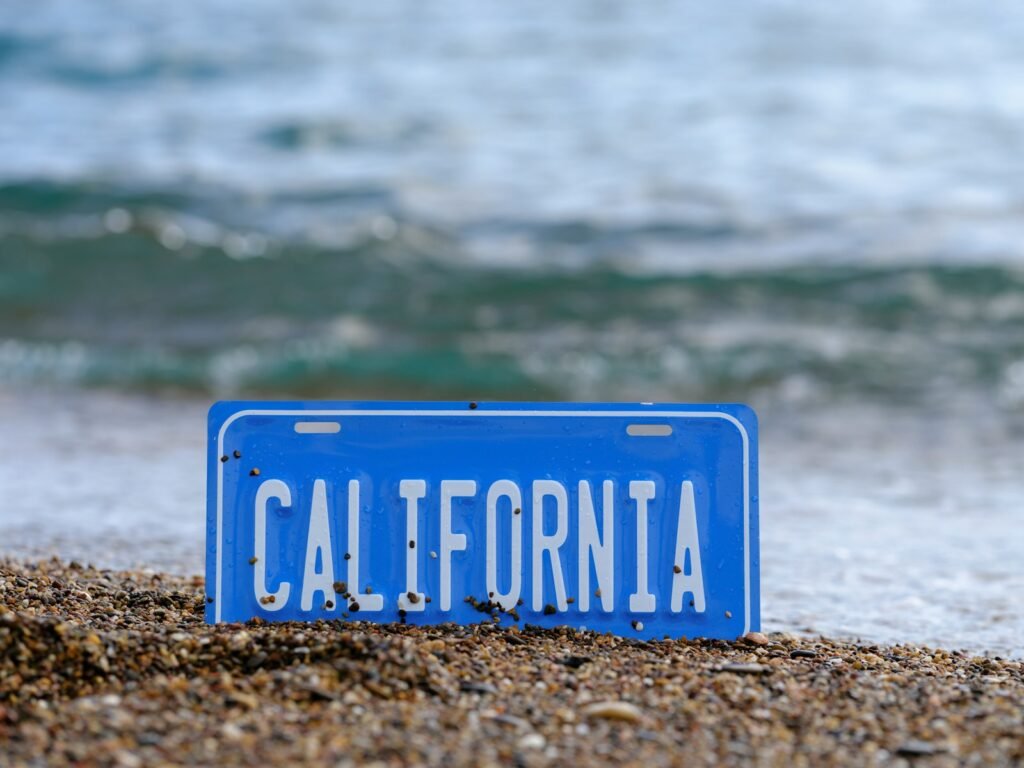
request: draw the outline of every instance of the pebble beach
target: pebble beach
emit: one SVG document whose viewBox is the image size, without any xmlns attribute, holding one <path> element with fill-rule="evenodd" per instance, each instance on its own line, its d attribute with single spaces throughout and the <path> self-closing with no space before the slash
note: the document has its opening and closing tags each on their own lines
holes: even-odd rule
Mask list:
<svg viewBox="0 0 1024 768">
<path fill-rule="evenodd" d="M 265 765 L 269 764 L 624 765 L 1009 765 L 1024 762 L 1024 664 L 1017 660 L 905 645 L 863 645 L 768 632 L 732 643 L 700 640 L 639 641 L 566 628 L 549 630 L 487 622 L 471 626 L 418 627 L 357 622 L 205 624 L 203 580 L 151 573 L 121 572 L 53 560 L 0 563 L 0 765 Z"/>
</svg>

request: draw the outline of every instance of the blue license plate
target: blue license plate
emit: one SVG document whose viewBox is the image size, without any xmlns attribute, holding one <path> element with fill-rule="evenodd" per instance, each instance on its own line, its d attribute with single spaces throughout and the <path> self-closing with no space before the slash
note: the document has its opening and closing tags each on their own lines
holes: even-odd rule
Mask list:
<svg viewBox="0 0 1024 768">
<path fill-rule="evenodd" d="M 760 627 L 756 416 L 742 405 L 447 403 L 327 403 L 221 402 L 210 409 L 206 620 L 216 622 L 340 619 L 422 624 L 490 621 L 508 625 L 571 626 L 641 638 L 692 637 L 735 638 Z"/>
</svg>

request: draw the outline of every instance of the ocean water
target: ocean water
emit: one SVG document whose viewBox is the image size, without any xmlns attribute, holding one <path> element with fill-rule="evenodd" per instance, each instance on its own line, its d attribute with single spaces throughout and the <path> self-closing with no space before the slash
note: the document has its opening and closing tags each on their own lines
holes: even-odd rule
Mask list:
<svg viewBox="0 0 1024 768">
<path fill-rule="evenodd" d="M 116 6 L 97 0 L 38 3 L 15 0 L 0 11 L 0 422 L 6 439 L 0 453 L 0 555 L 51 552 L 109 564 L 200 569 L 203 413 L 210 400 L 229 396 L 748 401 L 761 413 L 765 626 L 1023 654 L 1024 532 L 1024 60 L 1024 9 L 1012 2 L 866 2 L 851 6 L 755 0 L 727 4 L 571 2 L 493 7 L 458 1 L 434 9 L 406 1 L 347 7 L 327 2 L 193 2 Z"/>
</svg>

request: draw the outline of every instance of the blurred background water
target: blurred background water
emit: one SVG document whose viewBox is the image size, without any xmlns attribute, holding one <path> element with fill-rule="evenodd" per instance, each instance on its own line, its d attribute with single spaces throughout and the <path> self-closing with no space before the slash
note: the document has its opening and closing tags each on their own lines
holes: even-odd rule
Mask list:
<svg viewBox="0 0 1024 768">
<path fill-rule="evenodd" d="M 348 7 L 322 0 L 289 3 L 56 1 L 9 0 L 0 11 L 0 419 L 5 437 L 0 471 L 0 555 L 56 551 L 108 564 L 200 570 L 203 493 L 203 410 L 212 398 L 246 396 L 748 401 L 761 412 L 764 610 L 767 628 L 806 629 L 876 640 L 916 640 L 1022 655 L 1024 572 L 1024 131 L 1024 7 L 1008 1 L 814 3 L 756 0 L 725 4 L 569 2 L 492 6 L 385 1 Z"/>
</svg>

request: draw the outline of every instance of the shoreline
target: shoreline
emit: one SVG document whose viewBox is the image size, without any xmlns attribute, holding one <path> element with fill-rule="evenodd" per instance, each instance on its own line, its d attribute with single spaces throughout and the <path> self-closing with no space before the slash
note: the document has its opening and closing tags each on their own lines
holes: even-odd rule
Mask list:
<svg viewBox="0 0 1024 768">
<path fill-rule="evenodd" d="M 859 644 L 774 633 L 734 643 L 701 640 L 640 641 L 562 628 L 550 630 L 485 625 L 424 627 L 333 622 L 207 626 L 203 621 L 202 578 L 104 570 L 56 561 L 0 562 L 0 750 L 13 764 L 210 764 L 340 763 L 561 764 L 839 764 L 860 763 L 953 765 L 968 762 L 1003 764 L 1024 760 L 1024 662 L 919 646 Z"/>
<path fill-rule="evenodd" d="M 1024 593 L 1024 575 L 1014 537 L 1020 470 L 1013 428 L 979 412 L 948 410 L 926 414 L 867 403 L 814 409 L 800 414 L 764 404 L 762 455 L 772 457 L 773 471 L 761 478 L 760 498 L 771 501 L 771 523 L 761 529 L 762 624 L 769 628 L 869 643 L 913 643 L 1024 660 L 1022 604 L 1014 596 Z M 37 562 L 54 555 L 118 569 L 194 574 L 205 573 L 205 424 L 207 401 L 153 397 L 111 390 L 50 392 L 20 390 L 0 397 L 0 417 L 17 448 L 0 466 L 0 484 L 16 502 L 0 519 L 1 556 Z M 154 494 L 154 481 L 167 492 Z"/>
</svg>

